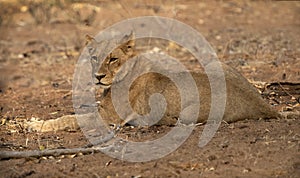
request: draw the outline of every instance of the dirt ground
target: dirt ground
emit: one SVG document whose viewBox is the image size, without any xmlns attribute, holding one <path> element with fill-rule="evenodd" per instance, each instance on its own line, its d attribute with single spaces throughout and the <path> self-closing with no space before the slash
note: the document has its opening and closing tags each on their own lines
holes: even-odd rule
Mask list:
<svg viewBox="0 0 300 178">
<path fill-rule="evenodd" d="M 223 2 L 208 1 L 202 2 L 194 0 L 188 1 L 181 0 L 173 1 L 113 1 L 103 0 L 81 3 L 69 0 L 36 1 L 0 0 L 0 116 L 1 120 L 0 131 L 0 151 L 42 150 L 46 149 L 83 147 L 89 142 L 80 131 L 48 133 L 28 133 L 19 122 L 33 118 L 50 119 L 74 113 L 71 90 L 74 71 L 78 58 L 85 45 L 85 34 L 95 35 L 105 28 L 124 19 L 147 15 L 158 15 L 178 19 L 199 31 L 214 48 L 221 61 L 235 68 L 257 87 L 266 101 L 279 111 L 300 111 L 300 3 L 295 1 L 285 2 L 281 1 L 271 2 L 252 1 L 246 2 L 237 1 Z M 288 118 L 286 119 L 256 120 L 247 120 L 229 124 L 223 123 L 212 140 L 203 149 L 197 146 L 203 126 L 197 126 L 187 141 L 173 153 L 161 159 L 142 163 L 132 163 L 115 159 L 101 153 L 83 155 L 77 154 L 36 158 L 7 159 L 0 161 L 0 177 L 193 177 L 300 177 L 300 156 L 299 152 L 300 132 L 300 118 Z M 142 131 L 148 138 L 155 137 L 158 130 L 170 129 L 165 127 L 151 127 Z M 133 130 L 128 129 L 128 135 L 133 134 Z"/>
</svg>

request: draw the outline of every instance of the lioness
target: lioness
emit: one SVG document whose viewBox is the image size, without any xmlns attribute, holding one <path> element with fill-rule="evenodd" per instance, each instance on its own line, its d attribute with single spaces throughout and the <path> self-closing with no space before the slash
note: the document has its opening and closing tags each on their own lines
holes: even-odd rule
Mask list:
<svg viewBox="0 0 300 178">
<path fill-rule="evenodd" d="M 149 104 L 149 99 L 152 94 L 158 93 L 164 96 L 167 104 L 166 111 L 161 119 L 155 124 L 165 124 L 172 125 L 177 123 L 180 118 L 180 112 L 186 108 L 181 108 L 181 100 L 179 92 L 174 83 L 167 77 L 158 73 L 150 72 L 139 77 L 134 81 L 130 87 L 129 94 L 129 101 L 133 111 L 122 116 L 126 117 L 120 119 L 114 108 L 111 99 L 111 88 L 114 83 L 115 76 L 119 73 L 124 76 L 135 70 L 135 67 L 143 66 L 143 70 L 150 71 L 154 66 L 147 66 L 148 63 L 136 65 L 140 61 L 136 60 L 133 65 L 121 69 L 122 65 L 131 58 L 137 55 L 135 48 L 135 41 L 132 35 L 126 35 L 123 39 L 123 44 L 114 50 L 103 62 L 99 69 L 94 75 L 96 80 L 95 84 L 104 89 L 100 102 L 99 110 L 102 117 L 114 122 L 134 124 L 141 124 L 136 121 L 137 114 L 141 115 L 145 115 L 151 112 Z M 223 118 L 224 122 L 232 122 L 247 119 L 272 118 L 276 118 L 280 116 L 277 112 L 272 109 L 267 103 L 265 103 L 259 94 L 249 82 L 241 75 L 233 69 L 224 64 L 222 66 L 225 74 L 227 97 L 225 111 Z M 209 82 L 206 73 L 202 71 L 190 71 L 191 74 L 198 88 L 200 100 L 199 116 L 196 122 L 204 122 L 207 120 L 211 106 L 211 91 Z M 69 115 L 53 120 L 30 122 L 27 128 L 43 132 L 55 130 L 78 129 L 78 125 L 74 115 Z M 87 46 L 97 46 L 97 41 L 91 37 Z M 95 59 L 90 59 L 95 67 L 99 63 Z"/>
<path fill-rule="evenodd" d="M 267 104 L 263 100 L 259 94 L 249 82 L 241 75 L 233 69 L 224 64 L 222 66 L 225 74 L 227 95 L 226 106 L 223 120 L 227 122 L 232 122 L 245 119 L 272 118 L 279 117 L 279 114 L 275 111 Z M 181 108 L 180 102 L 181 102 L 179 92 L 174 83 L 164 75 L 158 73 L 150 72 L 139 77 L 134 81 L 130 87 L 129 96 L 129 101 L 133 111 L 141 115 L 144 115 L 150 113 L 149 99 L 151 95 L 157 93 L 161 94 L 166 98 L 167 108 L 162 119 L 157 124 L 175 124 L 179 118 L 180 112 L 185 108 Z M 136 64 L 141 63 L 138 59 L 130 66 L 125 67 L 120 71 L 121 66 L 130 58 L 138 54 L 134 53 L 135 43 L 132 36 L 125 36 L 123 40 L 128 42 L 122 45 L 105 60 L 99 71 L 95 73 L 95 76 L 98 80 L 97 84 L 105 88 L 106 92 L 101 102 L 100 111 L 103 110 L 107 117 L 118 118 L 119 116 L 115 111 L 111 101 L 111 86 L 114 81 L 114 77 L 118 72 L 123 73 L 124 76 L 128 76 L 130 72 L 134 72 L 135 68 L 141 67 L 144 72 L 152 71 L 151 69 L 159 67 L 147 64 Z M 209 82 L 206 73 L 202 71 L 190 71 L 191 74 L 198 88 L 200 100 L 199 116 L 197 122 L 206 122 L 211 106 L 211 91 Z M 134 124 L 134 116 L 129 112 L 123 119 L 127 122 Z M 92 43 L 96 43 L 96 41 L 92 41 Z"/>
</svg>

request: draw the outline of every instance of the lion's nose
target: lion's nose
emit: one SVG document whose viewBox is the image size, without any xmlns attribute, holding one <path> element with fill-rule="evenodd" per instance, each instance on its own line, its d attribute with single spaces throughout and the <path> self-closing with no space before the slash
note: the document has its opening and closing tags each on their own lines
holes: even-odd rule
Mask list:
<svg viewBox="0 0 300 178">
<path fill-rule="evenodd" d="M 100 73 L 96 73 L 94 74 L 96 79 L 98 79 L 99 83 L 101 80 L 102 79 L 107 75 L 105 74 Z"/>
</svg>

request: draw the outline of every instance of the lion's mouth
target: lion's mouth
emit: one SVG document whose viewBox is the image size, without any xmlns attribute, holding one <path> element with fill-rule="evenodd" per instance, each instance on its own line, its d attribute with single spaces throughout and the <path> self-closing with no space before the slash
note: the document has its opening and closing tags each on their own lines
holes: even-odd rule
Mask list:
<svg viewBox="0 0 300 178">
<path fill-rule="evenodd" d="M 111 84 L 106 84 L 99 81 L 94 84 L 97 85 L 101 87 L 102 88 L 106 89 L 111 87 Z"/>
<path fill-rule="evenodd" d="M 105 74 L 101 74 L 95 73 L 97 74 L 94 74 L 96 79 L 95 84 L 96 85 L 100 86 L 102 88 L 107 89 L 105 88 L 110 88 L 111 84 L 110 82 L 104 82 L 108 80 L 105 79 L 106 75 Z"/>
</svg>

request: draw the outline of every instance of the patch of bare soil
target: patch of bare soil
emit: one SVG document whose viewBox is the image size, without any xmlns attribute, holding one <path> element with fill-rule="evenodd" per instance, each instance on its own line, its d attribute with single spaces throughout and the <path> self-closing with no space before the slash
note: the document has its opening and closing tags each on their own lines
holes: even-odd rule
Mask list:
<svg viewBox="0 0 300 178">
<path fill-rule="evenodd" d="M 0 116 L 1 120 L 0 131 L 0 151 L 17 151 L 74 148 L 87 146 L 89 143 L 81 131 L 46 133 L 28 133 L 20 123 L 33 117 L 47 120 L 74 113 L 72 102 L 72 79 L 77 60 L 84 47 L 86 34 L 95 35 L 106 27 L 124 19 L 146 15 L 158 15 L 177 19 L 191 26 L 200 32 L 214 48 L 221 61 L 235 68 L 257 87 L 263 98 L 278 111 L 300 111 L 300 10 L 300 2 L 246 2 L 236 1 L 226 2 L 172 1 L 108 1 L 104 0 L 81 3 L 74 1 L 17 1 L 0 0 Z M 114 159 L 102 153 L 47 156 L 36 158 L 6 159 L 0 161 L 0 177 L 300 177 L 300 161 L 299 146 L 300 136 L 300 118 L 294 118 L 263 120 L 247 120 L 229 124 L 223 123 L 212 140 L 203 148 L 198 147 L 199 137 L 204 126 L 197 126 L 187 141 L 176 151 L 161 159 L 143 163 L 131 163 Z M 142 138 L 147 139 L 155 138 L 159 134 L 166 133 L 170 128 L 165 126 L 139 129 L 127 127 L 119 134 L 130 139 Z M 189 66 L 193 67 L 192 60 Z"/>
</svg>

